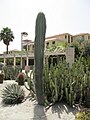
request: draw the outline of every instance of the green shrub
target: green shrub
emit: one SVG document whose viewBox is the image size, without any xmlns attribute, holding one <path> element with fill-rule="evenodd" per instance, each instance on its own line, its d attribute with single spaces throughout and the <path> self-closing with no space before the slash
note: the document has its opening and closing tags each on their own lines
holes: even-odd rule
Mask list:
<svg viewBox="0 0 90 120">
<path fill-rule="evenodd" d="M 23 89 L 19 88 L 21 87 L 16 84 L 11 84 L 9 85 L 8 85 L 3 89 L 2 94 L 2 100 L 3 98 L 2 102 L 5 104 L 17 104 L 22 102 L 24 98 L 24 93 Z"/>
<path fill-rule="evenodd" d="M 84 109 L 76 113 L 75 118 L 75 120 L 90 120 L 90 109 Z"/>
<path fill-rule="evenodd" d="M 34 94 L 36 94 L 35 91 L 34 78 L 34 74 L 33 69 L 30 74 L 30 78 L 28 75 L 26 75 L 27 83 L 24 84 L 26 89 L 30 91 L 30 96 L 31 94 L 32 98 L 35 98 L 36 95 Z"/>
<path fill-rule="evenodd" d="M 0 73 L 0 83 L 3 83 L 4 78 L 4 74 L 2 73 Z"/>
<path fill-rule="evenodd" d="M 13 67 L 3 66 L 2 71 L 3 71 L 5 76 L 5 80 L 15 80 L 17 76 L 19 73 L 19 69 L 20 68 L 16 67 L 11 66 Z"/>
<path fill-rule="evenodd" d="M 84 103 L 85 107 L 90 108 L 90 86 L 86 88 L 85 98 L 85 102 Z M 90 79 L 90 78 L 89 77 L 89 79 Z"/>
<path fill-rule="evenodd" d="M 14 66 L 10 68 L 9 69 L 10 74 L 9 72 L 10 76 L 11 81 L 12 80 L 15 80 L 19 73 L 20 69 L 18 67 L 14 67 Z"/>
<path fill-rule="evenodd" d="M 8 67 L 7 66 L 3 66 L 2 70 L 3 70 L 5 76 L 5 80 L 10 79 L 10 72 Z"/>
</svg>

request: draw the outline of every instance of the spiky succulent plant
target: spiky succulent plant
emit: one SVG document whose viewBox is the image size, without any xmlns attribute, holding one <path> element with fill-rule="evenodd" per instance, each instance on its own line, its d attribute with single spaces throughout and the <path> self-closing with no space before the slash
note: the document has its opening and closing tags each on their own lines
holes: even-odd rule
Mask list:
<svg viewBox="0 0 90 120">
<path fill-rule="evenodd" d="M 25 79 L 25 74 L 21 72 L 21 73 L 18 74 L 17 79 L 18 85 L 24 85 Z"/>
<path fill-rule="evenodd" d="M 2 91 L 2 102 L 5 104 L 17 104 L 22 102 L 24 98 L 24 91 L 25 90 L 21 89 L 21 87 L 16 84 L 10 84 L 6 86 L 5 87 Z"/>
</svg>

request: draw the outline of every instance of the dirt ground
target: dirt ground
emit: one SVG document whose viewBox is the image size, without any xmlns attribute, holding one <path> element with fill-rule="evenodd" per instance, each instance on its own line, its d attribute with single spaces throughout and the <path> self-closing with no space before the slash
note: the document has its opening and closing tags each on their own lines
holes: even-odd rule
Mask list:
<svg viewBox="0 0 90 120">
<path fill-rule="evenodd" d="M 51 107 L 46 111 L 44 107 L 39 105 L 38 105 L 36 101 L 31 101 L 30 98 L 26 99 L 23 103 L 16 105 L 12 105 L 12 106 L 10 105 L 6 106 L 2 105 L 2 97 L 1 99 L 2 89 L 6 86 L 4 85 L 15 83 L 15 81 L 11 80 L 7 80 L 2 84 L 0 84 L 0 120 L 74 120 L 75 118 L 75 114 L 77 110 L 74 108 L 72 108 L 63 102 L 59 103 L 56 104 Z M 30 92 L 26 90 L 24 86 L 21 87 L 25 90 L 26 97 L 29 93 Z"/>
</svg>

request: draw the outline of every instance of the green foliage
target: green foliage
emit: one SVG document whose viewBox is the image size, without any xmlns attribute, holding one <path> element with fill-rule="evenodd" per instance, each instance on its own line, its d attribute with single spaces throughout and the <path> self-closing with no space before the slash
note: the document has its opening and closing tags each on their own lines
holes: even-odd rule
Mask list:
<svg viewBox="0 0 90 120">
<path fill-rule="evenodd" d="M 0 62 L 2 65 L 3 61 L 3 58 L 0 58 Z"/>
<path fill-rule="evenodd" d="M 13 70 L 11 75 L 13 76 L 10 78 L 15 80 L 20 71 L 20 68 L 16 67 L 13 67 Z"/>
<path fill-rule="evenodd" d="M 85 95 L 85 104 L 84 102 L 85 107 L 90 108 L 90 86 L 88 87 L 86 88 Z M 89 83 L 88 84 L 90 85 L 90 80 Z M 88 78 L 90 79 L 90 77 Z"/>
<path fill-rule="evenodd" d="M 3 83 L 4 78 L 4 74 L 2 73 L 0 73 L 0 83 Z"/>
<path fill-rule="evenodd" d="M 4 72 L 5 78 L 6 79 L 10 79 L 10 75 L 9 68 L 7 66 L 3 66 L 2 71 Z"/>
<path fill-rule="evenodd" d="M 56 45 L 54 44 L 52 44 L 48 49 L 47 47 L 46 51 L 53 52 L 65 52 L 67 45 L 67 43 L 63 41 L 60 42 L 60 43 Z"/>
<path fill-rule="evenodd" d="M 17 58 L 16 61 L 16 65 L 20 65 L 20 58 Z"/>
<path fill-rule="evenodd" d="M 29 76 L 28 75 L 29 71 L 25 71 L 25 80 L 27 83 Z"/>
<path fill-rule="evenodd" d="M 9 58 L 6 60 L 6 64 L 9 65 L 13 65 L 13 61 L 14 63 L 13 58 Z"/>
<path fill-rule="evenodd" d="M 81 57 L 80 56 L 80 55 L 82 52 L 80 48 L 80 45 L 78 41 L 74 41 L 74 43 L 73 41 L 71 45 L 70 43 L 70 46 L 75 48 L 75 58 Z"/>
<path fill-rule="evenodd" d="M 2 100 L 3 98 L 2 102 L 5 104 L 17 104 L 22 102 L 24 98 L 24 92 L 22 88 L 21 90 L 21 87 L 16 84 L 12 84 L 8 85 L 3 89 L 2 94 Z"/>
<path fill-rule="evenodd" d="M 88 40 L 77 40 L 73 42 L 72 43 L 70 46 L 75 48 L 75 57 L 77 58 L 81 56 L 82 55 L 85 57 L 90 56 L 90 41 Z"/>
<path fill-rule="evenodd" d="M 53 66 L 52 63 L 49 69 L 48 65 L 45 66 L 44 77 L 45 82 L 44 80 L 44 85 L 45 99 L 45 103 L 47 100 L 47 104 L 56 102 L 57 101 L 61 101 L 63 97 L 64 92 L 64 88 L 67 83 L 65 85 L 64 82 L 65 84 L 64 78 L 63 71 L 64 73 L 65 66 L 63 66 L 67 64 L 65 63 L 66 64 L 59 63 L 58 68 L 57 66 Z"/>
<path fill-rule="evenodd" d="M 34 74 L 33 69 L 30 74 L 30 78 L 27 74 L 27 77 L 26 75 L 27 83 L 28 84 L 24 83 L 26 89 L 30 91 L 30 94 L 32 98 L 35 98 L 35 93 L 36 95 L 35 91 L 34 80 Z"/>
<path fill-rule="evenodd" d="M 88 40 L 86 41 L 85 41 L 82 43 L 83 55 L 87 57 L 88 56 L 90 56 L 90 41 Z"/>
<path fill-rule="evenodd" d="M 72 66 L 72 68 L 70 68 L 68 64 L 64 61 L 59 61 L 58 65 L 54 66 L 51 63 L 50 69 L 47 64 L 45 67 L 44 74 L 44 89 L 45 95 L 44 93 L 45 99 L 45 104 L 55 103 L 55 102 L 59 101 L 64 100 L 71 106 L 75 105 L 75 103 L 82 104 L 86 101 L 86 104 L 88 100 L 89 107 L 90 103 L 90 70 L 88 64 L 88 60 L 87 60 L 82 57 L 80 59 L 75 62 Z M 89 57 L 88 59 L 90 59 Z"/>
<path fill-rule="evenodd" d="M 75 118 L 75 120 L 90 120 L 90 109 L 84 109 L 76 113 Z"/>
<path fill-rule="evenodd" d="M 37 16 L 36 20 L 35 33 L 35 85 L 37 100 L 40 105 L 43 105 L 44 103 L 43 88 L 43 81 L 44 83 L 43 78 L 43 73 L 44 59 L 44 52 L 45 40 L 46 26 L 46 21 L 44 13 L 40 12 Z"/>
<path fill-rule="evenodd" d="M 17 67 L 13 67 L 3 66 L 2 70 L 5 76 L 5 79 L 7 80 L 11 79 L 9 80 L 15 80 L 17 76 L 19 73 L 19 68 Z"/>
<path fill-rule="evenodd" d="M 57 45 L 65 48 L 67 47 L 67 42 L 65 41 L 59 41 L 61 42 Z"/>
</svg>

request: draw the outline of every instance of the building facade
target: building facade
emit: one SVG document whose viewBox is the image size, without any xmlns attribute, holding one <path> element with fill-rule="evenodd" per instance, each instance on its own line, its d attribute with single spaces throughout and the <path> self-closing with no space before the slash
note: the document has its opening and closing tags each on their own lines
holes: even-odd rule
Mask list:
<svg viewBox="0 0 90 120">
<path fill-rule="evenodd" d="M 53 57 L 57 56 L 61 56 L 66 54 L 65 53 L 61 51 L 60 53 L 60 51 L 58 52 L 59 51 L 54 52 L 56 51 L 52 52 L 47 52 L 46 49 L 49 48 L 54 45 L 57 46 L 60 44 L 61 44 L 62 41 L 67 42 L 65 43 L 70 44 L 74 41 L 79 40 L 90 40 L 90 34 L 88 33 L 84 33 L 80 34 L 72 35 L 68 33 L 65 33 L 61 34 L 48 37 L 46 37 L 45 44 L 45 57 L 46 59 L 48 55 L 48 57 L 51 56 L 55 56 Z M 22 55 L 23 65 L 23 69 L 25 66 L 29 66 L 34 64 L 34 41 L 30 40 L 23 40 L 23 48 Z M 11 59 L 12 57 L 13 61 L 13 65 L 16 66 L 17 64 L 17 59 L 20 59 L 21 57 L 21 51 L 14 49 L 15 50 L 10 50 L 7 55 L 4 51 L 4 53 L 0 55 L 0 59 L 2 59 L 2 61 L 4 64 L 5 66 L 6 64 L 6 59 Z"/>
<path fill-rule="evenodd" d="M 73 35 L 72 35 L 68 33 L 64 33 L 62 34 L 56 35 L 48 37 L 46 37 L 45 42 L 45 50 L 53 45 L 56 45 L 57 46 L 63 41 L 69 44 L 70 44 L 75 41 L 78 40 L 90 40 L 90 34 L 88 33 L 84 33 Z M 23 47 L 26 51 L 33 52 L 34 52 L 34 41 L 30 40 L 24 40 L 23 43 Z"/>
<path fill-rule="evenodd" d="M 56 46 L 62 42 L 63 41 L 70 44 L 71 43 L 73 42 L 73 36 L 72 35 L 68 33 L 63 33 L 65 34 L 54 35 L 56 36 L 47 37 L 45 41 L 45 48 L 51 47 L 52 45 L 56 45 Z"/>
<path fill-rule="evenodd" d="M 90 40 L 90 34 L 88 33 L 83 33 L 75 35 L 73 37 L 74 42 L 76 40 Z"/>
</svg>

